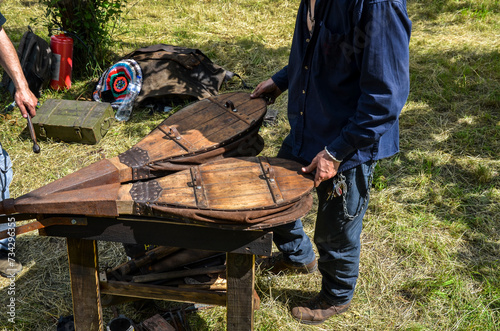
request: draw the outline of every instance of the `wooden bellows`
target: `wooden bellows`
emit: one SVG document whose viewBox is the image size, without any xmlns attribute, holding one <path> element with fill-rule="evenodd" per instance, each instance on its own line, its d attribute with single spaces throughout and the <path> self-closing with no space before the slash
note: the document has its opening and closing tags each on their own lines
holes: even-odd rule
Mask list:
<svg viewBox="0 0 500 331">
<path fill-rule="evenodd" d="M 1 203 L 1 214 L 57 214 L 114 217 L 122 215 L 150 216 L 173 219 L 185 222 L 200 222 L 206 224 L 258 224 L 269 226 L 290 221 L 302 216 L 309 210 L 312 204 L 311 192 L 313 185 L 311 177 L 300 174 L 301 165 L 293 161 L 274 158 L 255 157 L 263 147 L 257 134 L 267 107 L 263 99 L 251 99 L 247 93 L 230 93 L 197 102 L 172 115 L 132 148 L 116 157 L 100 161 L 14 200 L 9 199 Z"/>
</svg>

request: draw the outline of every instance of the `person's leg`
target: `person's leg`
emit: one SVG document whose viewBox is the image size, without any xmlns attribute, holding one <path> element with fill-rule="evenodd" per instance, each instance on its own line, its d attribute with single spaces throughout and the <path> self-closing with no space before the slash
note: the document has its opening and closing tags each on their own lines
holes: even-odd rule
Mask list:
<svg viewBox="0 0 500 331">
<path fill-rule="evenodd" d="M 0 201 L 4 200 L 9 198 L 9 187 L 13 177 L 12 166 L 10 158 L 7 152 L 2 148 L 0 143 Z M 0 240 L 0 250 L 6 251 L 8 248 L 8 238 Z M 3 229 L 0 224 L 0 228 L 2 231 L 7 229 L 5 224 Z"/>
<path fill-rule="evenodd" d="M 22 265 L 9 250 L 15 242 L 10 239 L 10 247 L 9 244 L 9 238 L 0 240 L 0 276 L 6 277 L 15 275 L 22 270 Z M 0 146 L 1 153 L 0 154 L 0 201 L 9 198 L 9 187 L 13 176 L 12 165 L 8 153 Z M 0 231 L 8 230 L 6 224 L 0 224 Z"/>
<path fill-rule="evenodd" d="M 311 241 L 304 231 L 302 221 L 299 219 L 293 222 L 273 228 L 273 240 L 279 251 L 283 253 L 284 262 L 292 266 L 304 266 L 316 261 L 316 258 Z M 291 152 L 291 148 L 289 142 L 290 140 L 288 136 L 284 141 L 277 156 L 278 158 L 289 159 L 304 164 L 306 161 L 296 158 Z"/>
<path fill-rule="evenodd" d="M 0 251 L 7 251 L 8 249 L 8 240 L 7 238 L 5 239 L 1 239 L 0 242 Z M 0 227 L 0 231 L 3 231 L 8 229 L 5 227 Z"/>
<path fill-rule="evenodd" d="M 318 213 L 314 240 L 319 253 L 318 267 L 322 275 L 322 287 L 320 295 L 302 307 L 297 307 L 292 310 L 293 316 L 305 323 L 312 324 L 318 324 L 335 314 L 341 313 L 348 308 L 354 292 L 359 272 L 360 238 L 362 227 L 362 220 L 368 207 L 369 193 L 374 164 L 370 162 L 344 172 L 332 180 L 323 182 L 318 188 Z M 332 183 L 344 176 L 348 187 L 341 196 L 329 199 Z"/>
<path fill-rule="evenodd" d="M 283 253 L 284 262 L 292 266 L 298 266 L 296 267 L 307 265 L 315 261 L 316 258 L 311 241 L 304 231 L 301 220 L 300 219 L 293 222 L 277 227 L 273 228 L 273 239 L 275 244 L 279 251 Z"/>
</svg>

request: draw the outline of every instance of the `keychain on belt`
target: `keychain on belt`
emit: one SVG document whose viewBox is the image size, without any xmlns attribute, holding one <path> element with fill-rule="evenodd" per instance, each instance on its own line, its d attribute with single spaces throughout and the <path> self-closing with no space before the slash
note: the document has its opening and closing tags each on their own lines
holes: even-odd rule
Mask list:
<svg viewBox="0 0 500 331">
<path fill-rule="evenodd" d="M 344 193 L 347 191 L 347 185 L 345 180 L 346 180 L 345 176 L 340 173 L 332 179 L 332 187 L 329 193 L 328 194 L 327 200 L 330 200 L 334 198 L 340 197 Z"/>
</svg>

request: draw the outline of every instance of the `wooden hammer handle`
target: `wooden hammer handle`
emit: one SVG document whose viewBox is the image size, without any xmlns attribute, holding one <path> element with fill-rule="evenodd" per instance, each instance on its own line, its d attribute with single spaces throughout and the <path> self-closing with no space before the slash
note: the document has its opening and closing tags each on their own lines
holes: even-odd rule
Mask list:
<svg viewBox="0 0 500 331">
<path fill-rule="evenodd" d="M 31 119 L 31 117 L 28 113 L 27 120 L 28 124 L 28 128 L 30 133 L 31 138 L 33 142 L 33 152 L 36 153 L 40 153 L 40 149 L 41 150 L 38 144 L 37 143 L 36 136 L 35 134 L 33 125 Z"/>
</svg>

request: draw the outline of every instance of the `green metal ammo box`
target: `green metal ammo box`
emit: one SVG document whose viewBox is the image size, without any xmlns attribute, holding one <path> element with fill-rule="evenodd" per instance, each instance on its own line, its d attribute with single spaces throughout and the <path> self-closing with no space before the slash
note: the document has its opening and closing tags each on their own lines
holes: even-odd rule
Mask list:
<svg viewBox="0 0 500 331">
<path fill-rule="evenodd" d="M 32 120 L 36 136 L 41 139 L 50 138 L 67 142 L 75 142 L 87 144 L 97 144 L 109 129 L 114 121 L 114 111 L 109 103 L 105 103 L 90 101 L 62 100 L 55 99 L 47 99 L 37 111 L 36 115 Z"/>
</svg>

